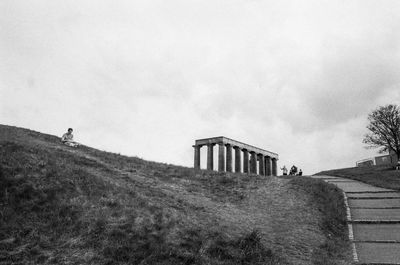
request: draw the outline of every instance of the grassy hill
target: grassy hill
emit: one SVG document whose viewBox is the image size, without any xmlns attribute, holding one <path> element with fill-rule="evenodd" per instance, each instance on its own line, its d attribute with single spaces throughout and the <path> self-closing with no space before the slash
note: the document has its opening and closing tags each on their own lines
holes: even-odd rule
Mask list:
<svg viewBox="0 0 400 265">
<path fill-rule="evenodd" d="M 0 264 L 204 264 L 350 264 L 351 256 L 348 246 L 343 201 L 340 193 L 334 186 L 308 178 L 287 179 L 272 177 L 199 171 L 183 167 L 146 161 L 135 157 L 127 157 L 86 147 L 72 148 L 62 145 L 57 137 L 25 129 L 0 125 Z"/>
<path fill-rule="evenodd" d="M 380 166 L 357 167 L 338 169 L 323 171 L 316 174 L 319 175 L 329 175 L 348 178 L 358 180 L 366 183 L 385 188 L 400 190 L 400 170 L 394 170 L 393 166 L 387 165 L 382 165 Z"/>
</svg>

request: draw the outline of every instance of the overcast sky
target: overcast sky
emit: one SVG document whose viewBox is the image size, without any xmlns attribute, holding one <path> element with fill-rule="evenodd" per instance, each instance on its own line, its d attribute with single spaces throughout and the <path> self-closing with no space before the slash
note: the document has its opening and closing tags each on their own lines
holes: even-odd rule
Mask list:
<svg viewBox="0 0 400 265">
<path fill-rule="evenodd" d="M 354 166 L 357 160 L 375 155 L 377 150 L 366 150 L 362 142 L 368 113 L 380 105 L 400 102 L 400 1 L 331 1 L 195 0 L 65 1 L 33 1 L 1 0 L 0 5 L 0 123 L 18 126 L 61 136 L 68 127 L 73 127 L 76 140 L 97 148 L 156 161 L 188 166 L 193 166 L 193 146 L 195 139 L 222 135 L 278 153 L 280 157 L 279 166 L 296 164 L 307 174 L 326 169 Z"/>
</svg>

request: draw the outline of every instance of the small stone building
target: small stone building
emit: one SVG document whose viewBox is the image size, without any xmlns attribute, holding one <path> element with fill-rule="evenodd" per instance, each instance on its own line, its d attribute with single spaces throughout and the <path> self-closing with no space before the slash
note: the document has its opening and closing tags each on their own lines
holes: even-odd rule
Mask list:
<svg viewBox="0 0 400 265">
<path fill-rule="evenodd" d="M 390 153 L 386 155 L 378 156 L 371 158 L 364 159 L 356 162 L 356 166 L 359 167 L 371 166 L 378 165 L 391 165 L 396 164 L 398 160 L 396 155 L 395 152 L 391 151 Z"/>
</svg>

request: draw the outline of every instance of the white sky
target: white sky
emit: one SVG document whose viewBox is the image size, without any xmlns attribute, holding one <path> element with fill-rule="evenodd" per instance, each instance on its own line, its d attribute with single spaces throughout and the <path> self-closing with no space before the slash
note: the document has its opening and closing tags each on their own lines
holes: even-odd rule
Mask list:
<svg viewBox="0 0 400 265">
<path fill-rule="evenodd" d="M 189 166 L 193 165 L 193 145 L 195 139 L 222 135 L 275 152 L 280 155 L 279 166 L 296 164 L 307 174 L 326 169 L 354 166 L 356 160 L 376 155 L 376 150 L 365 150 L 362 139 L 366 132 L 367 114 L 381 104 L 400 104 L 400 1 L 331 1 L 194 0 L 74 1 L 33 1 L 1 0 L 0 5 L 0 123 L 28 128 L 61 136 L 68 127 L 73 127 L 76 140 L 100 149 L 157 161 Z"/>
</svg>

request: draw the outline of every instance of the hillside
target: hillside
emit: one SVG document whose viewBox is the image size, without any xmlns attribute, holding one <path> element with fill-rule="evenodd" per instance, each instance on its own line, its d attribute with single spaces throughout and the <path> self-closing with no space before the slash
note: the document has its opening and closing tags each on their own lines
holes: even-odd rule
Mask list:
<svg viewBox="0 0 400 265">
<path fill-rule="evenodd" d="M 202 171 L 196 173 L 193 169 L 146 161 L 135 157 L 127 157 L 86 147 L 72 148 L 62 145 L 57 137 L 25 129 L 0 125 L 0 264 L 219 264 L 347 264 L 350 254 L 347 250 L 342 196 L 335 187 L 307 178 L 288 179 Z"/>
<path fill-rule="evenodd" d="M 357 167 L 338 169 L 323 171 L 316 174 L 317 175 L 329 175 L 348 178 L 361 181 L 366 183 L 380 187 L 398 190 L 400 190 L 400 170 L 394 170 L 393 166 L 387 165 L 382 165 L 380 166 Z"/>
</svg>

